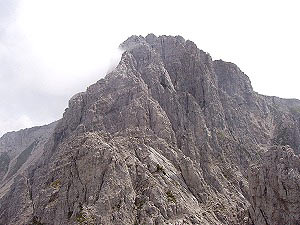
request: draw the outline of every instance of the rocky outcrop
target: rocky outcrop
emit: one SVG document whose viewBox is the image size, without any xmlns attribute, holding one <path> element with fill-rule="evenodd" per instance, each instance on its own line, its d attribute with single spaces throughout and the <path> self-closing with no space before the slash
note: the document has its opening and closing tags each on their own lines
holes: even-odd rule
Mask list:
<svg viewBox="0 0 300 225">
<path fill-rule="evenodd" d="M 273 146 L 266 152 L 262 162 L 258 165 L 253 165 L 249 170 L 249 191 L 251 207 L 250 208 L 250 214 L 254 224 L 258 225 L 279 224 L 285 224 L 289 225 L 300 224 L 300 213 L 299 209 L 300 205 L 300 191 L 299 187 L 300 183 L 300 159 L 289 146 Z"/>
<path fill-rule="evenodd" d="M 250 197 L 248 191 L 247 171 L 251 163 L 260 161 L 268 145 L 287 143 L 295 146 L 299 141 L 299 115 L 296 110 L 300 105 L 299 101 L 267 97 L 254 92 L 249 79 L 236 65 L 219 60 L 214 62 L 209 54 L 202 51 L 192 42 L 181 37 L 147 35 L 146 37 L 133 36 L 120 45 L 124 52 L 118 66 L 104 78 L 87 88 L 85 92 L 75 95 L 69 102 L 69 106 L 44 146 L 42 156 L 37 162 L 15 179 L 14 184 L 0 201 L 0 224 L 22 224 L 26 223 L 47 224 L 159 224 L 250 224 L 248 210 Z"/>
<path fill-rule="evenodd" d="M 56 122 L 48 125 L 21 130 L 17 132 L 11 132 L 4 135 L 0 138 L 0 196 L 2 196 L 9 188 L 14 178 L 20 174 L 24 171 L 30 166 L 34 164 L 41 156 L 43 154 L 44 146 L 46 142 L 53 132 L 54 128 L 57 124 Z"/>
</svg>

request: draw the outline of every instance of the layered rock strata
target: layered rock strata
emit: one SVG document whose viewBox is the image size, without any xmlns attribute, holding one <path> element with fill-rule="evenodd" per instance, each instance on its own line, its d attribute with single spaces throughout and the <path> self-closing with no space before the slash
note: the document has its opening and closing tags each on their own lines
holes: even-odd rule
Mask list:
<svg viewBox="0 0 300 225">
<path fill-rule="evenodd" d="M 85 92 L 75 95 L 69 102 L 69 106 L 49 138 L 38 161 L 16 178 L 12 187 L 0 200 L 0 224 L 106 224 L 151 224 L 155 225 L 168 224 L 251 224 L 247 209 L 254 200 L 253 191 L 248 192 L 247 170 L 251 164 L 259 162 L 270 145 L 289 144 L 299 153 L 300 129 L 300 101 L 263 96 L 253 91 L 250 80 L 236 65 L 221 60 L 213 61 L 209 54 L 199 49 L 194 43 L 179 36 L 156 36 L 151 34 L 145 37 L 133 36 L 120 45 L 124 52 L 118 66 L 104 78 L 87 88 Z"/>
</svg>

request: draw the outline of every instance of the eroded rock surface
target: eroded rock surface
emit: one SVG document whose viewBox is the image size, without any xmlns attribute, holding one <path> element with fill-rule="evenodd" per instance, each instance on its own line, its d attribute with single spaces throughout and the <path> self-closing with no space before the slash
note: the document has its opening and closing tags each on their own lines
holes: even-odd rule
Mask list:
<svg viewBox="0 0 300 225">
<path fill-rule="evenodd" d="M 266 152 L 262 162 L 258 165 L 252 166 L 249 170 L 249 190 L 251 207 L 250 208 L 251 217 L 255 225 L 278 224 L 285 224 L 289 225 L 300 224 L 300 191 L 299 187 L 300 183 L 300 159 L 289 146 L 274 146 Z"/>
<path fill-rule="evenodd" d="M 2 196 L 9 187 L 16 176 L 23 173 L 29 166 L 34 164 L 41 156 L 43 154 L 44 146 L 48 139 L 52 134 L 57 123 L 56 122 L 48 125 L 21 130 L 17 132 L 11 132 L 4 135 L 0 138 L 0 196 Z"/>
<path fill-rule="evenodd" d="M 299 151 L 299 116 L 300 102 L 296 100 L 286 100 L 274 97 L 263 96 L 253 91 L 250 80 L 236 65 L 219 60 L 214 62 L 209 54 L 199 50 L 194 43 L 179 36 L 156 36 L 152 34 L 146 37 L 133 36 L 120 45 L 124 52 L 118 66 L 104 78 L 87 88 L 86 92 L 75 95 L 69 102 L 69 106 L 45 145 L 42 156 L 37 162 L 15 179 L 14 186 L 0 201 L 0 224 L 20 224 L 33 223 L 40 224 L 94 224 L 155 225 L 168 224 L 172 225 L 201 224 L 251 224 L 248 213 L 249 201 L 247 171 L 251 162 L 258 162 L 268 147 L 274 144 L 289 144 Z M 16 208 L 19 212 L 18 216 L 12 213 Z"/>
</svg>

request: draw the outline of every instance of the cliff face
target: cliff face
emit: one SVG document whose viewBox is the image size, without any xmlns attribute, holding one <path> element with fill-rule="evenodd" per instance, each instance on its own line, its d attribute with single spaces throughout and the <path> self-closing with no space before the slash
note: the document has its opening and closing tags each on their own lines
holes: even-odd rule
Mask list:
<svg viewBox="0 0 300 225">
<path fill-rule="evenodd" d="M 247 170 L 251 162 L 259 162 L 271 144 L 289 144 L 299 153 L 299 136 L 300 100 L 287 100 L 259 95 L 253 90 L 249 79 L 236 65 L 219 60 L 214 62 L 208 54 L 198 49 L 194 43 L 179 37 L 147 35 L 147 37 L 133 36 L 120 45 L 124 50 L 120 63 L 111 73 L 88 88 L 86 92 L 75 95 L 69 102 L 69 106 L 45 145 L 42 156 L 39 161 L 16 178 L 13 185 L 0 201 L 0 224 L 21 224 L 30 222 L 46 224 L 215 224 L 247 224 L 251 222 L 247 212 L 250 202 L 253 203 L 253 196 L 248 194 Z"/>
<path fill-rule="evenodd" d="M 3 188 L 6 187 L 7 188 L 6 184 L 11 184 L 13 179 L 19 174 L 20 174 L 41 157 L 44 148 L 44 144 L 53 132 L 54 128 L 57 123 L 53 123 L 48 125 L 44 126 L 27 129 L 22 130 L 17 132 L 11 132 L 4 135 L 0 139 L 0 181 L 1 195 L 3 195 Z"/>
<path fill-rule="evenodd" d="M 288 146 L 272 146 L 264 157 L 264 163 L 254 166 L 249 169 L 249 190 L 251 207 L 250 208 L 250 214 L 253 219 L 254 224 L 260 225 L 273 224 L 286 224 L 288 225 L 299 224 L 300 218 L 299 204 L 300 196 L 300 191 L 299 187 L 300 181 L 300 162 L 299 155 L 295 155 L 293 150 Z"/>
<path fill-rule="evenodd" d="M 57 122 L 44 126 L 21 130 L 17 132 L 11 132 L 4 135 L 0 138 L 0 206 L 1 210 L 0 215 L 0 224 L 24 224 L 32 219 L 32 208 L 27 207 L 31 202 L 27 194 L 27 179 L 25 175 L 29 167 L 34 165 L 41 157 L 43 153 L 45 144 L 53 132 Z M 20 183 L 19 180 L 26 181 Z M 10 194 L 12 193 L 16 194 L 13 196 Z"/>
</svg>

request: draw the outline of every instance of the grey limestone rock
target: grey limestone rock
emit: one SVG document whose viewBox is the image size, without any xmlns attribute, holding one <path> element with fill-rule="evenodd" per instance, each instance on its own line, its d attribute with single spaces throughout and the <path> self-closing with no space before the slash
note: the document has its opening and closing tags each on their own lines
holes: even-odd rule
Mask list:
<svg viewBox="0 0 300 225">
<path fill-rule="evenodd" d="M 12 182 L 15 177 L 20 174 L 33 164 L 40 158 L 43 153 L 44 146 L 56 126 L 56 122 L 55 122 L 48 125 L 21 130 L 17 132 L 11 132 L 4 135 L 0 138 L 0 197 Z"/>
<path fill-rule="evenodd" d="M 62 119 L 58 122 L 44 146 L 42 156 L 14 180 L 14 185 L 0 198 L 0 224 L 59 224 L 152 225 L 221 224 L 250 224 L 257 221 L 252 214 L 250 219 L 248 209 L 254 198 L 247 179 L 247 172 L 250 164 L 260 162 L 269 145 L 286 143 L 299 148 L 299 114 L 300 102 L 261 95 L 253 91 L 250 80 L 236 65 L 219 60 L 214 62 L 209 54 L 199 49 L 194 43 L 179 36 L 156 36 L 151 34 L 145 37 L 132 36 L 119 46 L 125 51 L 118 66 L 104 78 L 87 88 L 85 92 L 77 94 L 71 99 Z M 6 168 L 7 156 L 3 154 L 1 167 Z"/>
<path fill-rule="evenodd" d="M 273 224 L 285 224 L 289 225 L 296 224 L 300 224 L 300 213 L 299 209 L 300 191 L 299 187 L 300 183 L 300 159 L 289 146 L 272 146 L 265 154 L 263 160 L 260 164 L 251 166 L 249 169 L 249 191 L 251 207 L 250 208 L 250 214 L 254 224 L 260 225 Z"/>
</svg>

